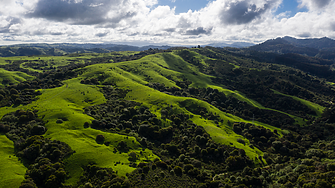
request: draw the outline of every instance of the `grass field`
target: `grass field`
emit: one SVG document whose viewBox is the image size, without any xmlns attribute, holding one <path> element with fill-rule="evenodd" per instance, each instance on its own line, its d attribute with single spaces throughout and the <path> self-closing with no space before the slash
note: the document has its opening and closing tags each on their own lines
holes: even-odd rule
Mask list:
<svg viewBox="0 0 335 188">
<path fill-rule="evenodd" d="M 56 68 L 60 66 L 66 66 L 70 64 L 72 62 L 76 64 L 79 63 L 85 63 L 85 61 L 91 62 L 91 59 L 99 58 L 106 58 L 117 57 L 125 55 L 133 55 L 139 52 L 130 51 L 127 51 L 123 52 L 101 53 L 93 53 L 77 54 L 73 54 L 61 56 L 24 56 L 4 57 L 0 57 L 0 65 L 3 65 L 8 64 L 12 61 L 24 61 L 21 65 L 20 63 L 20 68 L 26 69 L 35 72 L 42 72 L 44 71 L 39 69 L 52 67 Z M 30 63 L 34 63 L 38 65 L 38 69 L 36 69 L 26 66 Z"/>
<path fill-rule="evenodd" d="M 4 79 L 8 85 L 9 83 L 13 84 L 17 84 L 24 81 L 33 79 L 35 77 L 26 74 L 26 73 L 15 71 L 8 71 L 4 69 L 0 68 L 0 87 L 3 87 Z"/>
<path fill-rule="evenodd" d="M 14 154 L 14 145 L 12 141 L 8 139 L 5 135 L 0 135 L 0 184 L 0 188 L 12 188 L 19 187 L 21 183 L 24 179 L 24 176 L 27 169 L 26 168 L 18 159 Z"/>
</svg>

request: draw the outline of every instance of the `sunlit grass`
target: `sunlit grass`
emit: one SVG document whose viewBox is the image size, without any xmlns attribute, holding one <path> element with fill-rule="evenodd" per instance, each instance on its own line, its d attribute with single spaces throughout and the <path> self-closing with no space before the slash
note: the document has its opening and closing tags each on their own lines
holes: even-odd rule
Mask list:
<svg viewBox="0 0 335 188">
<path fill-rule="evenodd" d="M 275 90 L 271 90 L 276 94 L 282 95 L 284 96 L 291 97 L 293 99 L 298 101 L 304 105 L 305 105 L 312 110 L 316 112 L 317 116 L 319 116 L 320 117 L 325 109 L 326 108 L 318 104 L 308 101 L 304 99 L 302 99 L 298 97 L 285 94 L 279 92 Z"/>
<path fill-rule="evenodd" d="M 19 187 L 21 183 L 24 179 L 24 175 L 25 175 L 27 169 L 26 168 L 18 159 L 14 154 L 14 143 L 10 140 L 4 135 L 0 134 L 0 184 L 0 188 L 12 188 Z"/>
<path fill-rule="evenodd" d="M 26 73 L 21 72 L 17 71 L 8 71 L 4 69 L 0 68 L 0 87 L 3 87 L 3 81 L 6 80 L 7 80 L 9 85 L 9 83 L 13 84 L 17 84 L 24 81 L 33 79 L 35 77 L 26 74 Z"/>
</svg>

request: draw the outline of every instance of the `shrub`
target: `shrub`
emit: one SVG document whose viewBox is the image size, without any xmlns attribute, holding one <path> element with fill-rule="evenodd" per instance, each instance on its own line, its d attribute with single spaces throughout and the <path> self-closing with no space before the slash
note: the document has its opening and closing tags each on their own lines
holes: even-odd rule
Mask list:
<svg viewBox="0 0 335 188">
<path fill-rule="evenodd" d="M 19 93 L 18 92 L 16 89 L 12 88 L 11 90 L 10 88 L 10 94 L 13 94 L 11 95 L 15 94 L 14 95 Z"/>
<path fill-rule="evenodd" d="M 281 141 L 275 141 L 271 143 L 273 144 L 272 145 L 274 149 L 279 150 L 283 145 Z"/>
<path fill-rule="evenodd" d="M 314 160 L 312 159 L 303 159 L 301 162 L 301 164 L 308 165 L 306 166 L 311 166 L 314 162 Z"/>
<path fill-rule="evenodd" d="M 241 149 L 237 150 L 239 151 L 239 155 L 243 157 L 247 155 L 246 154 L 245 150 Z"/>
<path fill-rule="evenodd" d="M 307 166 L 302 164 L 300 166 L 299 164 L 296 168 L 295 167 L 293 171 L 295 172 L 302 173 L 307 171 Z"/>
<path fill-rule="evenodd" d="M 0 132 L 7 133 L 10 129 L 11 128 L 7 125 L 3 125 L 5 124 L 0 123 Z"/>
<path fill-rule="evenodd" d="M 335 163 L 331 163 L 327 165 L 327 170 L 330 171 L 335 171 Z"/>
<path fill-rule="evenodd" d="M 96 136 L 96 142 L 99 144 L 103 144 L 105 140 L 105 137 L 102 135 L 100 134 Z"/>
<path fill-rule="evenodd" d="M 310 158 L 314 156 L 317 157 L 323 157 L 324 155 L 323 151 L 319 149 L 310 149 L 308 150 L 307 150 L 305 154 L 307 158 L 308 157 Z"/>
<path fill-rule="evenodd" d="M 188 164 L 184 166 L 184 170 L 186 174 L 187 173 L 194 168 L 194 166 L 190 164 Z"/>
<path fill-rule="evenodd" d="M 37 188 L 37 187 L 34 183 L 30 182 L 26 183 L 27 182 L 23 183 L 22 183 L 19 188 Z"/>
<path fill-rule="evenodd" d="M 45 127 L 37 125 L 34 125 L 31 130 L 31 132 L 30 130 L 31 135 L 40 135 L 44 134 L 46 130 Z"/>
<path fill-rule="evenodd" d="M 178 166 L 175 166 L 174 169 L 174 171 L 177 176 L 181 176 L 182 174 L 182 168 Z"/>
<path fill-rule="evenodd" d="M 129 158 L 129 161 L 136 161 L 137 157 L 137 154 L 133 151 L 128 154 Z"/>
<path fill-rule="evenodd" d="M 29 112 L 28 110 L 27 115 L 29 119 L 34 119 L 35 117 L 35 116 L 34 112 L 30 111 Z"/>
<path fill-rule="evenodd" d="M 59 124 L 63 123 L 63 120 L 62 119 L 58 119 L 57 118 L 56 123 Z"/>
<path fill-rule="evenodd" d="M 93 188 L 93 185 L 89 182 L 85 183 L 86 184 L 82 187 L 85 188 Z"/>
<path fill-rule="evenodd" d="M 168 167 L 168 166 L 165 162 L 161 161 L 156 161 L 155 163 L 157 167 L 159 167 L 163 169 L 167 169 Z"/>
<path fill-rule="evenodd" d="M 84 128 L 89 128 L 89 123 L 87 122 L 84 123 Z"/>
<path fill-rule="evenodd" d="M 331 182 L 330 184 L 328 181 L 327 181 L 323 179 L 318 179 L 316 183 L 315 188 L 332 188 Z"/>
<path fill-rule="evenodd" d="M 14 104 L 18 105 L 22 103 L 22 100 L 20 98 L 16 98 L 14 102 Z"/>
<path fill-rule="evenodd" d="M 117 149 L 120 151 L 128 152 L 128 150 L 129 150 L 126 142 L 122 141 L 120 141 L 117 146 Z"/>
<path fill-rule="evenodd" d="M 237 141 L 238 142 L 244 145 L 245 145 L 245 140 L 244 140 L 240 138 L 238 138 Z"/>
<path fill-rule="evenodd" d="M 153 169 L 151 170 L 155 170 L 157 168 L 156 164 L 152 164 L 151 168 Z"/>
<path fill-rule="evenodd" d="M 147 174 L 150 170 L 151 169 L 147 166 L 144 166 L 142 169 L 145 174 Z"/>
</svg>

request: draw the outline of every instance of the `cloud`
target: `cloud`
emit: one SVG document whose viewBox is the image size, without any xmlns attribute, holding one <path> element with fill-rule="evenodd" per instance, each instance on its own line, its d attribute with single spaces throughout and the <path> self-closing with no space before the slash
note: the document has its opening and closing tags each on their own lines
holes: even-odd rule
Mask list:
<svg viewBox="0 0 335 188">
<path fill-rule="evenodd" d="M 163 29 L 163 31 L 170 32 L 168 33 L 174 32 L 177 30 L 174 28 L 166 28 L 168 29 Z"/>
<path fill-rule="evenodd" d="M 105 32 L 95 34 L 95 36 L 100 37 L 104 37 L 108 35 L 110 33 L 107 31 Z"/>
<path fill-rule="evenodd" d="M 326 6 L 330 3 L 331 0 L 312 0 L 312 2 L 316 5 L 317 5 L 318 8 L 322 8 Z"/>
<path fill-rule="evenodd" d="M 84 24 L 82 25 L 98 24 L 102 23 L 106 21 L 106 17 L 109 10 L 113 3 L 111 2 L 120 3 L 119 0 L 115 1 L 101 0 L 94 2 L 90 0 L 75 1 L 73 0 L 40 0 L 36 5 L 35 9 L 30 13 L 27 14 L 27 17 L 39 18 L 43 18 L 49 20 L 61 22 L 68 22 L 72 24 Z"/>
<path fill-rule="evenodd" d="M 335 31 L 335 22 L 334 22 L 330 24 L 330 29 L 333 31 Z"/>
<path fill-rule="evenodd" d="M 305 32 L 300 34 L 297 36 L 304 38 L 312 37 L 310 36 L 312 35 L 308 32 Z"/>
<path fill-rule="evenodd" d="M 187 45 L 211 43 L 216 42 L 236 42 L 240 41 L 251 42 L 261 42 L 270 38 L 275 38 L 289 35 L 293 37 L 313 37 L 334 36 L 335 26 L 335 19 L 333 11 L 335 7 L 335 0 L 298 0 L 301 6 L 307 7 L 307 11 L 299 12 L 295 15 L 284 13 L 278 14 L 276 10 L 284 0 L 210 0 L 202 9 L 180 13 L 175 13 L 176 7 L 165 6 L 158 4 L 158 0 L 0 0 L 0 43 L 10 43 L 5 41 L 40 42 L 110 42 L 121 43 L 125 42 L 132 43 L 151 43 Z"/>
<path fill-rule="evenodd" d="M 2 24 L 0 26 L 0 33 L 9 33 L 14 31 L 12 30 L 16 30 L 15 29 L 11 27 L 17 24 L 21 24 L 22 22 L 23 21 L 19 18 L 13 17 L 8 17 L 5 19 L 5 23 L 4 21 L 3 26 L 1 26 Z"/>
<path fill-rule="evenodd" d="M 246 24 L 251 22 L 256 19 L 261 17 L 264 13 L 270 10 L 275 7 L 274 6 L 279 1 L 275 0 L 267 1 L 261 6 L 257 5 L 249 0 L 245 0 L 243 1 L 231 2 L 226 4 L 226 5 L 221 12 L 220 17 L 222 23 L 227 24 L 238 24 L 236 25 L 242 24 Z"/>
<path fill-rule="evenodd" d="M 188 30 L 187 30 L 185 34 L 188 35 L 197 35 L 204 34 L 208 35 L 211 34 L 213 28 L 208 29 L 206 30 L 202 27 L 197 27 L 199 28 Z"/>
<path fill-rule="evenodd" d="M 132 0 L 51 0 L 39 0 L 31 11 L 26 14 L 26 18 L 42 18 L 47 20 L 59 22 L 63 22 L 74 25 L 99 25 L 108 24 L 107 28 L 108 27 L 112 27 L 117 24 L 124 20 L 135 17 L 139 12 L 143 11 L 145 12 L 147 8 L 156 4 L 158 0 L 144 0 L 140 1 Z"/>
<path fill-rule="evenodd" d="M 191 27 L 191 24 L 189 20 L 182 16 L 183 17 L 179 17 L 181 18 L 179 19 L 177 27 L 180 28 L 187 28 Z"/>
<path fill-rule="evenodd" d="M 300 4 L 299 6 L 300 8 L 305 7 L 306 7 L 310 10 L 319 10 L 324 8 L 328 6 L 333 0 L 299 0 Z"/>
</svg>

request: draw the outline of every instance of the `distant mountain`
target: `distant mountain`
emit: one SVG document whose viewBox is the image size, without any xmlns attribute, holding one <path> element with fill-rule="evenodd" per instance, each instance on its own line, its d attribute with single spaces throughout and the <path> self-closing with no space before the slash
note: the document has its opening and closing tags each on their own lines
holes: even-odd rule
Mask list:
<svg viewBox="0 0 335 188">
<path fill-rule="evenodd" d="M 170 46 L 156 46 L 152 45 L 139 47 L 137 46 L 124 45 L 114 44 L 89 44 L 91 43 L 85 44 L 65 43 L 51 44 L 40 43 L 38 44 L 21 44 L 17 45 L 5 46 L 0 47 L 0 57 L 19 56 L 45 55 L 51 55 L 56 56 L 73 53 L 107 53 L 115 51 L 142 51 L 150 49 L 150 48 L 155 49 L 167 49 L 172 47 Z"/>
<path fill-rule="evenodd" d="M 142 51 L 150 49 L 150 48 L 155 49 L 168 49 L 172 47 L 168 45 L 158 46 L 154 45 L 140 46 L 142 47 L 122 44 L 105 44 L 107 43 L 100 44 L 96 44 L 88 43 L 84 44 L 68 43 L 58 43 L 54 44 L 40 43 L 35 44 L 22 44 L 6 46 L 0 46 L 0 57 L 21 56 L 44 55 L 49 55 L 58 56 L 73 53 L 107 53 L 115 51 Z M 224 47 L 245 48 L 254 45 L 253 43 L 241 42 L 237 42 L 233 43 L 213 43 L 206 45 L 201 46 Z M 193 46 L 188 46 L 184 46 L 190 48 Z"/>
<path fill-rule="evenodd" d="M 296 46 L 314 48 L 318 48 L 316 49 L 322 50 L 326 49 L 333 48 L 335 47 L 335 40 L 325 37 L 317 39 L 318 38 L 310 39 L 298 39 L 286 36 L 282 38 L 287 41 Z"/>
<path fill-rule="evenodd" d="M 304 55 L 326 59 L 333 60 L 335 59 L 335 40 L 326 37 L 317 39 L 318 38 L 310 39 L 298 39 L 286 36 L 286 37 L 279 38 L 268 40 L 263 43 L 246 48 L 246 50 L 258 51 L 265 52 L 271 52 L 281 54 L 294 53 Z"/>
<path fill-rule="evenodd" d="M 254 43 L 242 42 L 236 42 L 232 43 L 212 43 L 205 46 L 220 47 L 230 47 L 239 48 L 243 48 L 255 45 Z"/>
</svg>

